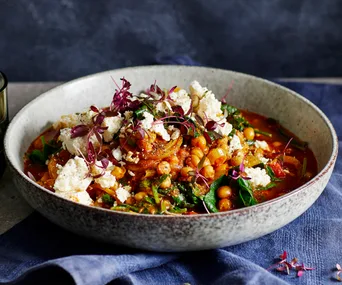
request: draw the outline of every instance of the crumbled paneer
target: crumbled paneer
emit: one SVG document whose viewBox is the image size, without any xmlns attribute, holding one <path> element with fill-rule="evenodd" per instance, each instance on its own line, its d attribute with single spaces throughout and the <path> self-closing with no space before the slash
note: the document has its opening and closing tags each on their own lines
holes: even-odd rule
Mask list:
<svg viewBox="0 0 342 285">
<path fill-rule="evenodd" d="M 58 192 L 81 191 L 85 191 L 91 182 L 92 178 L 88 176 L 88 168 L 86 163 L 84 159 L 76 156 L 75 158 L 69 159 L 65 165 L 58 171 L 60 172 L 56 179 L 54 186 L 55 191 Z"/>
<path fill-rule="evenodd" d="M 177 105 L 181 106 L 185 114 L 190 110 L 191 104 L 191 99 L 186 90 L 183 89 L 179 90 L 180 91 L 170 93 L 170 97 L 174 102 L 175 105 Z"/>
<path fill-rule="evenodd" d="M 68 150 L 71 154 L 76 155 L 80 155 L 80 151 L 84 156 L 87 152 L 87 136 L 72 138 L 71 137 L 71 128 L 65 128 L 60 130 L 60 133 L 59 140 L 62 141 L 63 148 Z M 96 148 L 100 146 L 100 144 L 95 135 L 90 136 L 90 140 L 94 146 Z"/>
<path fill-rule="evenodd" d="M 118 161 L 121 161 L 122 159 L 122 152 L 120 148 L 120 147 L 113 149 L 112 152 L 113 157 Z"/>
<path fill-rule="evenodd" d="M 242 147 L 239 137 L 237 135 L 233 135 L 233 136 L 230 142 L 229 143 L 229 153 L 233 153 L 235 150 L 239 150 L 243 148 Z"/>
<path fill-rule="evenodd" d="M 156 104 L 156 111 L 161 112 L 167 112 L 171 110 L 172 110 L 172 108 L 169 102 L 167 101 L 162 101 L 164 102 L 160 102 Z"/>
<path fill-rule="evenodd" d="M 260 148 L 264 150 L 269 150 L 269 147 L 266 141 L 262 141 L 256 140 L 254 145 L 255 145 L 256 148 Z"/>
<path fill-rule="evenodd" d="M 208 90 L 206 87 L 202 87 L 199 83 L 199 82 L 195 80 L 195 81 L 192 82 L 189 87 L 191 95 L 195 95 L 201 98 Z"/>
<path fill-rule="evenodd" d="M 245 169 L 246 175 L 252 179 L 248 181 L 252 182 L 251 183 L 253 187 L 260 187 L 258 186 L 266 187 L 271 181 L 271 179 L 269 175 L 267 174 L 265 169 L 261 169 L 260 167 L 253 168 L 247 167 Z"/>
<path fill-rule="evenodd" d="M 154 121 L 154 116 L 148 112 L 144 112 L 143 115 L 144 119 L 140 121 L 141 125 L 143 129 L 147 130 L 151 129 L 153 121 Z"/>
<path fill-rule="evenodd" d="M 110 117 L 106 117 L 103 121 L 101 125 L 102 127 L 106 127 L 108 128 L 104 131 L 103 136 L 105 142 L 110 142 L 113 138 L 114 134 L 116 134 L 120 129 L 122 125 L 123 117 L 122 119 L 121 115 L 117 115 L 119 116 Z"/>
<path fill-rule="evenodd" d="M 116 195 L 120 202 L 123 203 L 128 199 L 131 195 L 127 190 L 122 187 L 120 187 L 115 191 L 116 193 Z"/>
<path fill-rule="evenodd" d="M 109 163 L 106 169 L 101 168 L 102 165 L 100 161 L 98 161 L 94 164 L 96 165 L 92 165 L 92 173 L 94 176 L 98 175 L 102 175 L 99 177 L 94 179 L 95 183 L 97 183 L 103 188 L 110 188 L 114 186 L 116 182 L 116 178 L 111 173 L 115 166 L 110 162 Z"/>
<path fill-rule="evenodd" d="M 165 141 L 170 141 L 170 136 L 164 126 L 163 121 L 155 121 L 152 125 L 151 131 L 155 132 L 157 134 L 162 137 Z"/>
</svg>

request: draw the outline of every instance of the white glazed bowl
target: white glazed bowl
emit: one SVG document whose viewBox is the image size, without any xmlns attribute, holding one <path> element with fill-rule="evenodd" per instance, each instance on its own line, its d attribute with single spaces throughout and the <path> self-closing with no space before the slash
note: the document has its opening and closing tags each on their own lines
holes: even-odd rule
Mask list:
<svg viewBox="0 0 342 285">
<path fill-rule="evenodd" d="M 43 94 L 23 108 L 14 118 L 8 128 L 5 139 L 5 150 L 16 186 L 31 206 L 53 222 L 73 232 L 100 240 L 128 246 L 157 251 L 183 251 L 209 249 L 237 244 L 260 237 L 278 229 L 295 219 L 312 205 L 324 189 L 331 175 L 337 156 L 337 137 L 332 125 L 324 114 L 313 104 L 294 92 L 265 80 L 244 74 L 212 68 L 175 66 L 148 66 L 122 69 L 104 72 L 80 78 L 57 87 Z M 235 81 L 227 99 L 230 104 L 279 120 L 282 125 L 296 134 L 303 140 L 308 142 L 317 159 L 319 174 L 306 184 L 286 195 L 254 206 L 221 213 L 184 216 L 174 216 L 140 215 L 114 211 L 81 205 L 62 198 L 36 184 L 23 173 L 23 156 L 32 141 L 45 129 L 62 115 L 80 111 L 94 104 L 98 106 L 108 106 L 111 101 L 115 87 L 111 76 L 117 81 L 123 76 L 132 83 L 133 93 L 143 90 L 156 80 L 159 86 L 170 88 L 175 85 L 186 87 L 195 79 L 212 90 L 219 97 L 225 94 L 230 83 Z"/>
</svg>

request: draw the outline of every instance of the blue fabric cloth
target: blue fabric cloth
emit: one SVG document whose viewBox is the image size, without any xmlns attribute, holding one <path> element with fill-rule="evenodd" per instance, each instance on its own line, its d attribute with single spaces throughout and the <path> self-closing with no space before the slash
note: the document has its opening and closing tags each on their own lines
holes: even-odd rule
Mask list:
<svg viewBox="0 0 342 285">
<path fill-rule="evenodd" d="M 341 227 L 342 217 L 342 160 L 339 156 L 334 172 L 326 189 L 313 206 L 295 221 L 271 234 L 243 244 L 214 250 L 184 253 L 152 253 L 100 243 L 77 236 L 54 225 L 37 213 L 32 215 L 0 237 L 0 284 L 90 284 L 94 285 L 107 284 L 182 284 L 186 283 L 197 284 L 334 284 L 336 274 L 334 270 L 336 263 L 342 263 Z M 342 103 L 342 86 L 318 84 L 288 83 L 281 83 L 305 96 L 323 110 L 335 126 L 339 139 L 339 149 L 341 153 L 342 127 L 342 114 L 340 110 Z M 307 271 L 299 279 L 293 271 L 290 275 L 267 269 L 285 249 L 288 253 L 290 259 L 297 257 L 299 261 L 316 268 L 312 271 Z M 177 63 L 192 63 L 190 58 L 177 58 Z"/>
</svg>

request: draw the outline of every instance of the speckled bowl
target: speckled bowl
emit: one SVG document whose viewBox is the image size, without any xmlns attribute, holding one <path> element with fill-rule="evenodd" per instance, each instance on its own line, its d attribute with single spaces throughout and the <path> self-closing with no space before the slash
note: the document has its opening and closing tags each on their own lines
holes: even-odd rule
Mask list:
<svg viewBox="0 0 342 285">
<path fill-rule="evenodd" d="M 46 92 L 30 103 L 17 114 L 9 126 L 5 139 L 5 150 L 16 186 L 29 204 L 51 221 L 75 233 L 108 242 L 155 251 L 185 251 L 209 249 L 232 245 L 255 239 L 278 229 L 295 219 L 312 205 L 324 189 L 331 175 L 337 156 L 337 138 L 333 127 L 325 115 L 313 104 L 294 92 L 265 80 L 244 74 L 223 70 L 199 67 L 169 66 L 148 66 L 122 69 L 104 72 L 74 80 Z M 278 119 L 287 128 L 309 143 L 318 161 L 319 174 L 306 184 L 290 193 L 279 198 L 250 207 L 222 213 L 184 216 L 161 216 L 130 214 L 81 205 L 62 198 L 36 184 L 23 174 L 23 156 L 29 145 L 49 124 L 57 120 L 61 115 L 79 111 L 92 105 L 107 106 L 111 101 L 115 86 L 111 77 L 118 81 L 123 76 L 131 82 L 134 92 L 144 89 L 156 80 L 160 86 L 171 87 L 175 85 L 187 87 L 191 81 L 195 79 L 212 90 L 219 97 L 225 93 L 232 80 L 234 84 L 227 101 L 236 106 Z"/>
</svg>

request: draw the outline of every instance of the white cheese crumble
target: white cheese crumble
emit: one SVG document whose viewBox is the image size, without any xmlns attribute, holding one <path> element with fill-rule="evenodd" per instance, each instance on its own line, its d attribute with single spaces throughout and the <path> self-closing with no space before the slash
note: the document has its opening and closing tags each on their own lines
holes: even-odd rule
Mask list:
<svg viewBox="0 0 342 285">
<path fill-rule="evenodd" d="M 256 148 L 260 148 L 264 150 L 269 150 L 269 147 L 266 141 L 262 141 L 256 140 L 254 145 L 255 145 Z"/>
<path fill-rule="evenodd" d="M 120 187 L 115 191 L 116 193 L 116 195 L 120 202 L 123 203 L 128 199 L 131 195 L 127 190 L 121 187 Z"/>
<path fill-rule="evenodd" d="M 138 156 L 134 157 L 133 158 L 133 153 L 132 151 L 128 151 L 126 155 L 124 157 L 126 161 L 135 163 L 136 165 L 139 161 L 139 157 Z"/>
<path fill-rule="evenodd" d="M 130 120 L 133 116 L 133 111 L 125 111 L 124 114 L 124 116 L 126 120 Z"/>
<path fill-rule="evenodd" d="M 168 125 L 168 130 L 172 132 L 171 137 L 172 140 L 174 140 L 178 139 L 181 134 L 180 130 L 179 129 L 174 127 L 175 126 L 170 125 L 169 127 Z"/>
<path fill-rule="evenodd" d="M 174 105 L 178 105 L 181 106 L 185 114 L 190 110 L 191 104 L 191 99 L 186 90 L 182 89 L 178 90 L 180 91 L 170 93 L 170 98 L 174 101 Z"/>
<path fill-rule="evenodd" d="M 243 148 L 242 147 L 239 137 L 237 135 L 233 135 L 233 136 L 229 144 L 229 152 L 230 154 L 234 152 L 235 150 L 239 150 Z"/>
<path fill-rule="evenodd" d="M 163 121 L 157 120 L 159 121 L 155 121 L 152 125 L 151 131 L 155 132 L 157 134 L 162 137 L 165 141 L 170 141 L 170 136 L 168 132 L 167 131 L 164 126 Z"/>
<path fill-rule="evenodd" d="M 172 110 L 172 108 L 169 102 L 167 101 L 162 101 L 164 102 L 160 102 L 156 104 L 156 110 L 159 112 L 167 112 L 171 110 Z"/>
<path fill-rule="evenodd" d="M 271 180 L 270 176 L 266 173 L 265 169 L 261 169 L 260 167 L 252 168 L 246 167 L 245 170 L 247 176 L 251 178 L 250 182 L 253 187 L 257 187 L 259 186 L 266 187 L 271 181 Z"/>
<path fill-rule="evenodd" d="M 63 148 L 68 150 L 71 154 L 76 155 L 80 155 L 79 151 L 80 152 L 84 155 L 86 154 L 87 150 L 87 136 L 72 138 L 71 137 L 71 128 L 65 128 L 60 130 L 60 134 L 59 139 L 62 143 Z M 100 146 L 100 144 L 95 135 L 90 136 L 90 140 L 94 146 L 94 148 L 96 148 Z"/>
<path fill-rule="evenodd" d="M 221 126 L 222 117 L 224 119 L 224 114 L 222 113 L 221 106 L 221 101 L 217 100 L 214 94 L 206 88 L 201 86 L 197 81 L 193 81 L 190 86 L 190 90 L 192 90 L 192 93 L 197 95 L 202 98 L 200 99 L 197 114 L 206 122 L 212 120 L 218 123 L 218 125 L 215 130 L 215 131 L 224 136 L 227 136 L 232 130 L 232 125 L 226 121 L 222 122 L 225 125 Z"/>
<path fill-rule="evenodd" d="M 56 193 L 60 196 L 67 199 L 75 202 L 78 203 L 90 206 L 94 204 L 93 200 L 90 197 L 88 193 L 89 192 L 83 191 L 81 192 L 62 192 Z"/>
<path fill-rule="evenodd" d="M 58 128 L 71 128 L 77 125 L 83 124 L 87 125 L 91 125 L 92 123 L 92 118 L 97 114 L 91 110 L 78 114 L 76 113 L 61 116 L 60 120 L 54 123 L 53 126 L 55 129 Z"/>
<path fill-rule="evenodd" d="M 117 148 L 112 150 L 112 154 L 114 158 L 118 161 L 121 161 L 122 159 L 122 152 L 120 148 L 120 147 Z"/>
<path fill-rule="evenodd" d="M 61 168 L 55 182 L 54 187 L 55 193 L 65 198 L 84 204 L 89 205 L 93 204 L 93 202 L 86 190 L 92 181 L 92 177 L 88 177 L 88 168 L 83 158 L 77 157 L 69 159 L 65 165 Z"/>
<path fill-rule="evenodd" d="M 232 130 L 232 128 L 233 128 L 231 124 L 227 122 L 226 123 L 225 121 L 223 126 L 220 125 L 219 124 L 215 130 L 221 135 L 224 136 L 228 136 Z"/>
<path fill-rule="evenodd" d="M 103 136 L 105 142 L 110 142 L 113 138 L 114 134 L 118 132 L 120 130 L 122 123 L 123 119 L 120 114 L 117 116 L 104 118 L 104 119 L 101 125 L 102 127 L 106 127 L 108 128 L 104 131 Z"/>
<path fill-rule="evenodd" d="M 92 174 L 96 176 L 96 175 L 103 174 L 103 175 L 95 179 L 94 181 L 99 184 L 102 188 L 110 188 L 114 186 L 116 182 L 116 178 L 111 173 L 115 166 L 110 162 L 109 163 L 106 169 L 104 169 L 98 166 L 102 166 L 102 165 L 100 161 L 96 161 L 95 165 L 92 166 Z"/>
<path fill-rule="evenodd" d="M 153 115 L 148 112 L 144 112 L 143 115 L 144 119 L 140 121 L 142 128 L 145 128 L 143 129 L 147 130 L 151 129 L 154 118 Z"/>
<path fill-rule="evenodd" d="M 190 86 L 189 87 L 191 95 L 196 95 L 200 97 L 200 98 L 209 90 L 205 87 L 202 87 L 199 83 L 199 82 L 195 80 L 196 81 L 191 82 Z"/>
<path fill-rule="evenodd" d="M 264 157 L 261 157 L 259 158 L 260 160 L 263 164 L 267 164 L 269 160 L 270 159 L 268 159 Z"/>
</svg>

